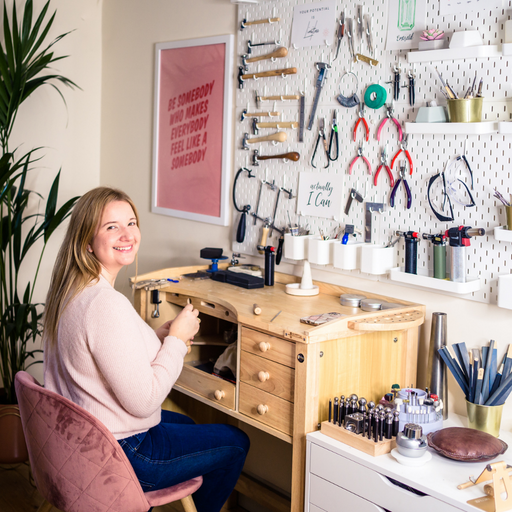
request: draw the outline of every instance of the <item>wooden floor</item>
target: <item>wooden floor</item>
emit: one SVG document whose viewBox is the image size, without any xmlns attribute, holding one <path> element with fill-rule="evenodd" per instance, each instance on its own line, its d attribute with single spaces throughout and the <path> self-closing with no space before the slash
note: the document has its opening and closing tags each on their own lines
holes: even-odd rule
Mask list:
<svg viewBox="0 0 512 512">
<path fill-rule="evenodd" d="M 37 490 L 29 480 L 29 468 L 28 464 L 9 465 L 0 465 L 0 512 L 35 512 L 43 501 L 43 499 Z M 180 502 L 154 508 L 152 512 L 184 512 Z M 243 512 L 243 509 L 234 507 L 229 510 L 233 512 Z M 52 508 L 50 512 L 60 512 L 57 508 Z"/>
</svg>

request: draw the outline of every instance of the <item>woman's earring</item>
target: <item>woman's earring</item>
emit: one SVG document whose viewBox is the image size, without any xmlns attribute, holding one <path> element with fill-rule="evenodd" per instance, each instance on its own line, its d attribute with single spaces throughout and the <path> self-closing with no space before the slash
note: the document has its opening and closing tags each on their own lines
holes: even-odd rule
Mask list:
<svg viewBox="0 0 512 512">
<path fill-rule="evenodd" d="M 87 251 L 91 253 L 93 253 L 93 250 L 91 246 L 89 244 L 87 247 Z"/>
</svg>

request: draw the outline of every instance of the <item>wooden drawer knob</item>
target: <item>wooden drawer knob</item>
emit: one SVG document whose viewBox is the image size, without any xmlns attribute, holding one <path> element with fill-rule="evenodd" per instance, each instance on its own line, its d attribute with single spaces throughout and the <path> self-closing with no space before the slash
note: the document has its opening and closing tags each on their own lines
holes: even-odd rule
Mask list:
<svg viewBox="0 0 512 512">
<path fill-rule="evenodd" d="M 269 372 L 261 371 L 258 373 L 258 377 L 259 381 L 263 383 L 264 382 L 270 378 Z"/>
<path fill-rule="evenodd" d="M 222 390 L 216 390 L 214 393 L 215 399 L 219 401 L 223 398 L 225 397 L 225 392 Z"/>
<path fill-rule="evenodd" d="M 259 348 L 261 352 L 265 352 L 270 349 L 270 343 L 266 342 L 260 342 L 259 347 Z"/>
<path fill-rule="evenodd" d="M 259 415 L 263 415 L 268 412 L 268 406 L 266 405 L 261 404 L 257 406 L 257 411 Z"/>
</svg>

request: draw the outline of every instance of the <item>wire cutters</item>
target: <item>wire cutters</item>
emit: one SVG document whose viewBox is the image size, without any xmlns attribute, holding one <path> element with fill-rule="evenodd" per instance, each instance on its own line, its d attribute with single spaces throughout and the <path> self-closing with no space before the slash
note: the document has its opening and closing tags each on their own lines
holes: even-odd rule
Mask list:
<svg viewBox="0 0 512 512">
<path fill-rule="evenodd" d="M 330 161 L 329 156 L 329 152 L 327 142 L 325 135 L 325 122 L 324 118 L 319 118 L 319 128 L 318 135 L 314 151 L 311 160 L 311 164 L 314 169 L 316 166 L 314 163 L 315 156 L 319 145 L 320 139 L 323 139 L 323 144 L 327 160 L 327 165 L 323 167 L 325 168 L 329 167 Z"/>
<path fill-rule="evenodd" d="M 398 131 L 399 137 L 399 141 L 402 141 L 403 138 L 403 134 L 400 122 L 393 116 L 394 110 L 394 103 L 393 101 L 389 104 L 390 105 L 386 104 L 386 110 L 387 108 L 386 116 L 381 122 L 378 129 L 377 134 L 377 140 L 380 141 L 380 137 L 382 129 L 389 118 L 396 126 Z"/>
<path fill-rule="evenodd" d="M 395 197 L 401 181 L 403 182 L 406 193 L 407 199 L 407 209 L 411 209 L 412 200 L 412 196 L 410 188 L 406 180 L 406 165 L 404 159 L 400 164 L 400 169 L 398 173 L 398 178 L 392 190 L 390 197 L 390 206 L 394 208 L 395 202 Z"/>
<path fill-rule="evenodd" d="M 384 167 L 388 175 L 390 183 L 390 187 L 393 187 L 395 183 L 394 180 L 393 176 L 389 167 L 387 163 L 388 158 L 387 157 L 387 146 L 381 150 L 381 164 L 378 168 L 375 174 L 374 179 L 374 185 L 377 186 L 377 182 L 379 174 L 382 168 Z"/>
<path fill-rule="evenodd" d="M 363 149 L 364 141 L 362 141 L 358 148 L 357 155 L 352 161 L 349 167 L 349 175 L 353 174 L 352 173 L 352 170 L 354 165 L 358 159 L 358 158 L 362 158 L 366 165 L 368 169 L 368 172 L 371 176 L 372 172 L 370 163 L 363 153 Z"/>
<path fill-rule="evenodd" d="M 332 121 L 330 139 L 328 152 L 327 154 L 330 161 L 336 161 L 339 156 L 339 140 L 337 120 L 337 112 L 335 108 L 333 111 L 333 119 Z M 333 142 L 335 142 L 336 150 L 335 157 L 332 157 Z"/>
<path fill-rule="evenodd" d="M 368 143 L 369 137 L 369 128 L 364 116 L 365 109 L 364 106 L 364 102 L 360 102 L 359 107 L 359 113 L 358 111 L 359 118 L 356 123 L 353 131 L 353 135 L 354 143 L 356 140 L 356 134 L 358 127 L 362 120 L 366 133 L 366 140 Z"/>
<path fill-rule="evenodd" d="M 407 159 L 409 163 L 410 171 L 410 175 L 412 175 L 413 171 L 413 162 L 410 154 L 408 150 L 407 151 L 408 141 L 408 135 L 405 135 L 402 142 L 400 144 L 400 148 L 393 158 L 391 162 L 391 169 L 393 169 L 395 161 L 401 153 L 402 152 L 404 152 Z"/>
</svg>

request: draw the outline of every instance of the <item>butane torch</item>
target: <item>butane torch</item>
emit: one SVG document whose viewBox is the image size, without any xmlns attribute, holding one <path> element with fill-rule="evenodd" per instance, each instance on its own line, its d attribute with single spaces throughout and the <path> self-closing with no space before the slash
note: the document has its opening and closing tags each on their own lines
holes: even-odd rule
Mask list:
<svg viewBox="0 0 512 512">
<path fill-rule="evenodd" d="M 466 282 L 466 247 L 470 247 L 470 238 L 473 236 L 481 236 L 485 235 L 485 230 L 482 228 L 473 228 L 465 226 L 460 226 L 451 228 L 446 231 L 445 236 L 449 239 L 450 253 L 451 258 L 450 267 L 450 280 L 452 281 L 461 283 Z"/>
<path fill-rule="evenodd" d="M 418 232 L 410 231 L 405 232 L 399 231 L 395 231 L 396 236 L 403 237 L 405 241 L 405 273 L 417 274 L 417 251 L 418 247 L 419 237 L 420 236 Z"/>
<path fill-rule="evenodd" d="M 441 279 L 446 279 L 446 238 L 444 233 L 434 235 L 423 233 L 422 235 L 423 239 L 429 240 L 433 246 L 433 266 L 434 278 Z"/>
</svg>

